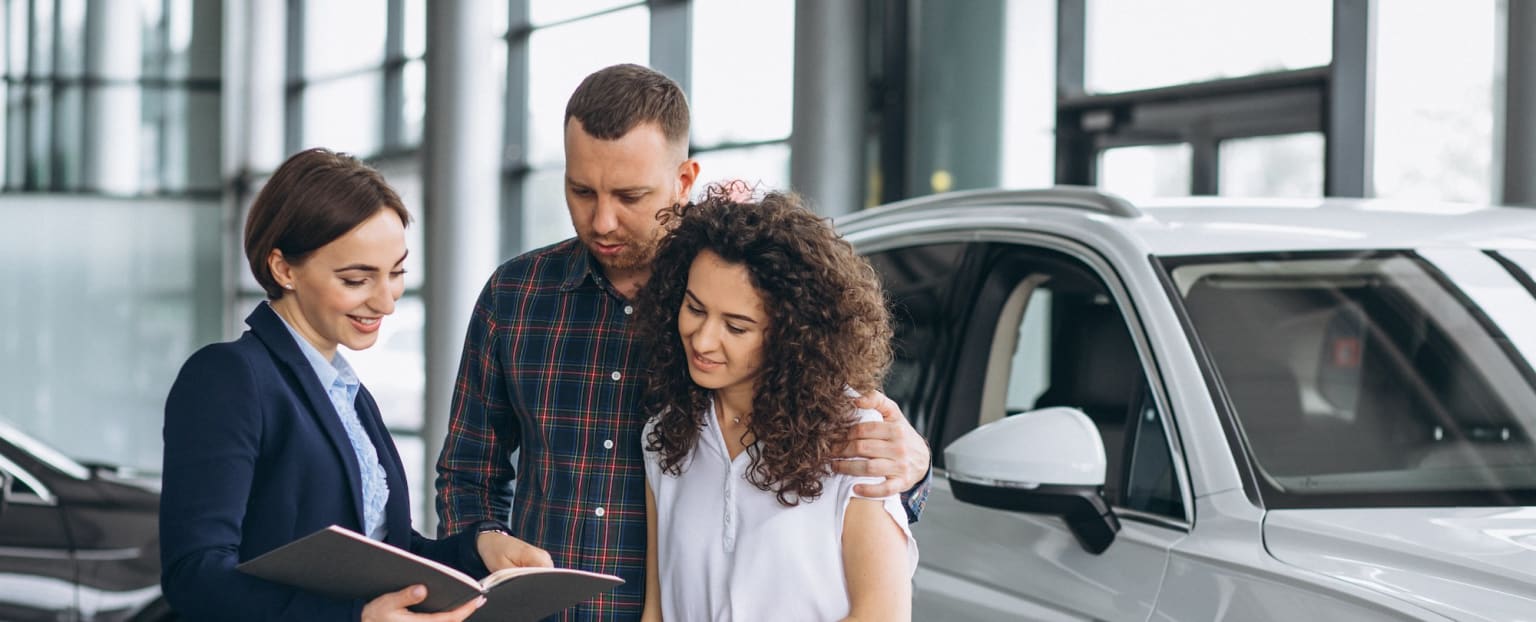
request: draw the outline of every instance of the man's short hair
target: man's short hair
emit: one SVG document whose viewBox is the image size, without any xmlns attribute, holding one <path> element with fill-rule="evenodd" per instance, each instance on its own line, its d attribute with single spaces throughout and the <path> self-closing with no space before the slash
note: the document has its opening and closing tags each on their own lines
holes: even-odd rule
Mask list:
<svg viewBox="0 0 1536 622">
<path fill-rule="evenodd" d="M 578 119 L 588 135 L 601 140 L 618 140 L 638 125 L 649 122 L 657 123 L 668 142 L 687 144 L 690 120 L 687 99 L 681 87 L 669 77 L 655 70 L 635 64 L 620 64 L 607 67 L 587 76 L 576 89 L 567 103 L 564 122 L 568 125 L 572 118 Z"/>
</svg>

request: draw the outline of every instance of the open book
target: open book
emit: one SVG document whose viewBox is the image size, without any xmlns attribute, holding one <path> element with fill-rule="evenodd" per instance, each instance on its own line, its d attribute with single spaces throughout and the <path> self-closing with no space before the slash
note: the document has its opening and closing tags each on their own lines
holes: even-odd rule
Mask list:
<svg viewBox="0 0 1536 622">
<path fill-rule="evenodd" d="M 478 582 L 461 571 L 382 542 L 375 541 L 348 529 L 333 525 L 240 564 L 237 569 L 253 576 L 335 598 L 368 600 L 418 583 L 427 587 L 427 599 L 411 609 L 420 612 L 434 612 L 452 609 L 483 594 L 488 601 L 468 619 L 474 621 L 506 621 L 537 620 L 583 601 L 623 583 L 620 577 L 571 569 L 543 568 L 510 568 L 494 572 Z"/>
</svg>

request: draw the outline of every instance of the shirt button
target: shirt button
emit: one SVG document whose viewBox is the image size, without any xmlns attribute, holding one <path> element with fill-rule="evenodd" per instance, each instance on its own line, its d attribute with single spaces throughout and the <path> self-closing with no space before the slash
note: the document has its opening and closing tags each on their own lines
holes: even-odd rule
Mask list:
<svg viewBox="0 0 1536 622">
<path fill-rule="evenodd" d="M 603 442 L 604 449 L 611 449 L 615 446 L 613 440 L 609 439 Z"/>
<path fill-rule="evenodd" d="M 602 517 L 607 513 L 603 507 L 599 507 L 595 509 L 594 514 L 598 517 Z"/>
<path fill-rule="evenodd" d="M 619 371 L 615 371 L 611 373 L 611 378 L 616 381 L 621 379 L 622 375 Z"/>
<path fill-rule="evenodd" d="M 626 305 L 623 310 L 626 315 L 632 315 L 633 311 L 633 309 L 632 305 Z"/>
</svg>

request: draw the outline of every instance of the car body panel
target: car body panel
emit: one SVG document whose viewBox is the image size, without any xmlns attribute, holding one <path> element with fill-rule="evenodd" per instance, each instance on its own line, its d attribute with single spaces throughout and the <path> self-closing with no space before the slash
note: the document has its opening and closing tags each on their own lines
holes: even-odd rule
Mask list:
<svg viewBox="0 0 1536 622">
<path fill-rule="evenodd" d="M 1178 542 L 1171 553 L 1153 620 L 1214 620 L 1340 622 L 1417 619 L 1422 620 L 1450 619 L 1374 590 L 1286 564 L 1271 556 L 1262 542 L 1264 510 L 1254 507 L 1238 490 L 1202 497 L 1197 512 L 1204 518 L 1193 536 Z"/>
<path fill-rule="evenodd" d="M 160 604 L 158 533 L 158 493 L 154 479 L 132 477 L 107 467 L 90 467 L 76 463 L 0 422 L 0 469 L 19 476 L 20 486 L 13 485 L 9 502 L 0 512 L 0 620 L 72 620 L 80 622 L 108 622 L 168 619 L 142 616 Z"/>
<path fill-rule="evenodd" d="M 1100 556 L 1084 552 L 1060 518 L 975 507 L 956 500 L 938 473 L 921 521 L 914 526 L 914 534 L 924 551 L 941 550 L 945 553 L 923 568 L 975 585 L 985 585 L 1042 611 L 1054 608 L 1065 619 L 1092 619 L 1115 620 L 1147 619 L 1156 603 L 1160 577 L 1148 577 L 1140 571 L 1164 566 L 1171 546 L 1186 534 L 1180 530 L 1126 521 L 1114 545 Z M 1061 595 L 1061 599 L 1046 604 L 1015 588 L 1021 583 L 1028 583 L 1033 589 Z M 1029 555 L 997 555 L 1001 543 L 1028 543 Z M 930 619 L 948 619 L 948 612 Z"/>
<path fill-rule="evenodd" d="M 1536 616 L 1536 508 L 1518 507 L 1510 508 L 1415 508 L 1276 510 L 1267 514 L 1263 536 L 1271 554 L 1282 562 L 1382 592 L 1459 620 L 1511 620 Z"/>
</svg>

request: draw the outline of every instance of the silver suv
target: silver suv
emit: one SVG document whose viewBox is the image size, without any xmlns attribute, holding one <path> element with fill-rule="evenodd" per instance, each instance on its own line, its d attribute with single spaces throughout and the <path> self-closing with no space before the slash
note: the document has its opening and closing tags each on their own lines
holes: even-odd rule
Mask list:
<svg viewBox="0 0 1536 622">
<path fill-rule="evenodd" d="M 1512 620 L 1536 616 L 1536 210 L 1339 200 L 1273 202 L 1197 198 L 1139 204 L 1080 188 L 970 192 L 922 198 L 839 219 L 838 228 L 881 272 L 897 321 L 897 358 L 886 388 L 935 448 L 935 486 L 916 533 L 922 549 L 913 617 L 926 620 L 1079 619 L 1126 620 Z"/>
</svg>

